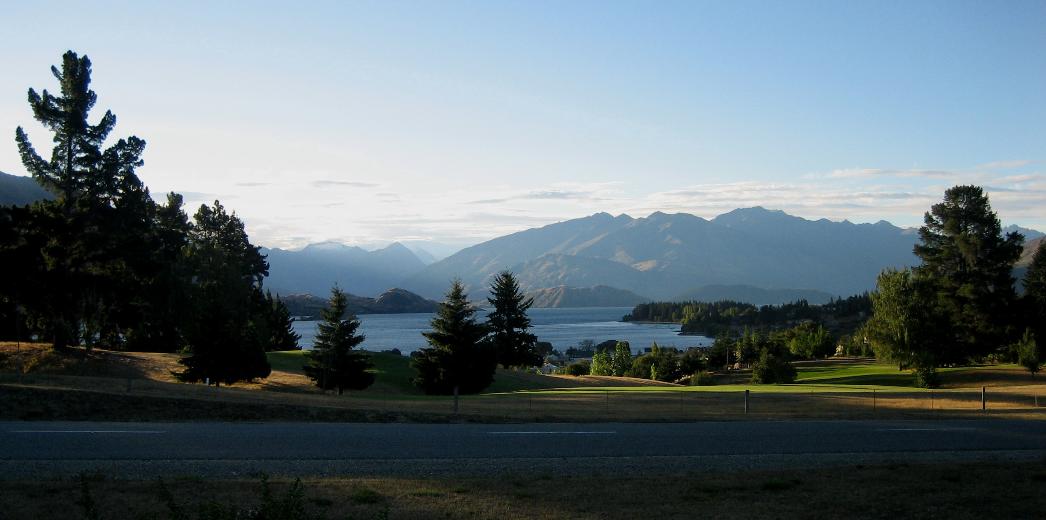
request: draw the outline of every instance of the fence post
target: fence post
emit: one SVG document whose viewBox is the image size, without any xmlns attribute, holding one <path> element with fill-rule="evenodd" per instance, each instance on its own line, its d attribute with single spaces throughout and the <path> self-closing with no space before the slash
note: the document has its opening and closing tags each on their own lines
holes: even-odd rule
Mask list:
<svg viewBox="0 0 1046 520">
<path fill-rule="evenodd" d="M 873 389 L 873 413 L 877 411 L 876 395 L 876 391 L 877 390 Z"/>
<path fill-rule="evenodd" d="M 986 387 L 982 386 L 981 398 L 982 410 L 982 411 L 986 411 Z"/>
<path fill-rule="evenodd" d="M 744 393 L 744 413 L 747 415 L 749 411 L 749 398 L 750 390 L 746 389 Z"/>
<path fill-rule="evenodd" d="M 459 410 L 459 386 L 455 385 L 453 389 L 453 410 L 456 415 Z"/>
<path fill-rule="evenodd" d="M 606 413 L 610 414 L 609 413 L 609 391 L 605 389 L 605 407 Z"/>
</svg>

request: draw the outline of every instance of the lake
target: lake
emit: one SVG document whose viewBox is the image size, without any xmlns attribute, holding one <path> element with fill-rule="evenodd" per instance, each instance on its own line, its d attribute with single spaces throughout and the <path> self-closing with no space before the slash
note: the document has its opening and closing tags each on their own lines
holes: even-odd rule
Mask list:
<svg viewBox="0 0 1046 520">
<path fill-rule="evenodd" d="M 637 353 L 655 342 L 660 346 L 672 346 L 681 348 L 711 344 L 712 340 L 702 336 L 680 336 L 678 324 L 655 324 L 622 322 L 620 318 L 631 311 L 631 307 L 601 307 L 597 308 L 569 308 L 531 309 L 528 313 L 532 322 L 532 331 L 540 341 L 550 342 L 556 350 L 562 351 L 575 346 L 583 340 L 591 340 L 597 343 L 608 340 L 628 341 L 633 351 Z M 421 333 L 430 330 L 431 313 L 413 314 L 367 314 L 358 316 L 361 323 L 359 331 L 367 337 L 361 348 L 371 351 L 379 351 L 397 348 L 405 354 L 428 346 Z M 300 345 L 307 349 L 312 348 L 318 321 L 295 321 L 294 328 L 301 336 Z M 481 310 L 476 316 L 481 319 L 485 319 L 487 311 Z"/>
</svg>

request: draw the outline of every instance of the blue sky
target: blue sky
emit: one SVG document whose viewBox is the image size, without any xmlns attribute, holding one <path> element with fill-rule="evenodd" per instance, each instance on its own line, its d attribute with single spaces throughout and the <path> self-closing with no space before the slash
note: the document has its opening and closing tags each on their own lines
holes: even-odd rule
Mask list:
<svg viewBox="0 0 1046 520">
<path fill-rule="evenodd" d="M 602 211 L 640 216 L 659 210 L 711 217 L 739 206 L 763 205 L 806 217 L 919 224 L 923 212 L 953 184 L 986 185 L 1003 222 L 1046 229 L 1046 18 L 1046 2 L 527 2 L 211 3 L 5 3 L 0 119 L 9 144 L 0 144 L 0 171 L 23 175 L 13 139 L 15 125 L 24 125 L 40 149 L 50 138 L 33 120 L 24 98 L 27 87 L 56 89 L 48 69 L 67 48 L 88 54 L 94 63 L 94 89 L 100 94 L 96 118 L 108 107 L 119 117 L 116 135 L 138 135 L 149 142 L 140 175 L 155 193 L 178 190 L 194 205 L 217 198 L 244 218 L 255 243 L 288 248 L 322 240 L 369 244 L 411 239 L 466 244 L 525 228 Z"/>
</svg>

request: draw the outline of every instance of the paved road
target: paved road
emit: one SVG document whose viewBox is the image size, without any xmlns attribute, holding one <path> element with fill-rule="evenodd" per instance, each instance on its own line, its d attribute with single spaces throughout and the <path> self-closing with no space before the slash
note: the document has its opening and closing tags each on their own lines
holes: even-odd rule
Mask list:
<svg viewBox="0 0 1046 520">
<path fill-rule="evenodd" d="M 713 422 L 674 424 L 537 424 L 511 425 L 443 424 L 210 423 L 0 422 L 0 478 L 55 475 L 95 469 L 131 477 L 167 474 L 238 475 L 258 471 L 276 474 L 414 475 L 489 474 L 530 471 L 588 473 L 595 471 L 678 472 L 701 470 L 816 466 L 830 464 L 922 460 L 1040 459 L 1046 456 L 1046 421 L 986 420 Z"/>
</svg>

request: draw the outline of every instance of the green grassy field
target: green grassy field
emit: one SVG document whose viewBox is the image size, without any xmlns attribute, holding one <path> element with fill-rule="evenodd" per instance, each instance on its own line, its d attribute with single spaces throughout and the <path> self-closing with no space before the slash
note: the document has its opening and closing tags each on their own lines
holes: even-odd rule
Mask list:
<svg viewBox="0 0 1046 520">
<path fill-rule="evenodd" d="M 796 383 L 783 385 L 725 384 L 706 386 L 653 385 L 623 384 L 614 384 L 613 378 L 600 378 L 597 385 L 592 377 L 548 377 L 524 371 L 498 369 L 494 382 L 484 393 L 488 394 L 527 393 L 553 394 L 623 392 L 740 392 L 748 390 L 766 393 L 871 392 L 925 392 L 930 391 L 916 386 L 914 374 L 908 370 L 899 370 L 896 364 L 864 360 L 853 361 L 798 364 Z M 944 388 L 974 388 L 981 384 L 996 386 L 1008 384 L 1034 384 L 1038 382 L 1015 365 L 983 365 L 940 369 Z M 407 395 L 421 395 L 411 381 L 414 374 L 407 357 L 388 353 L 370 353 L 376 379 L 373 391 Z M 269 352 L 268 357 L 273 369 L 300 374 L 305 360 L 303 351 Z"/>
</svg>

